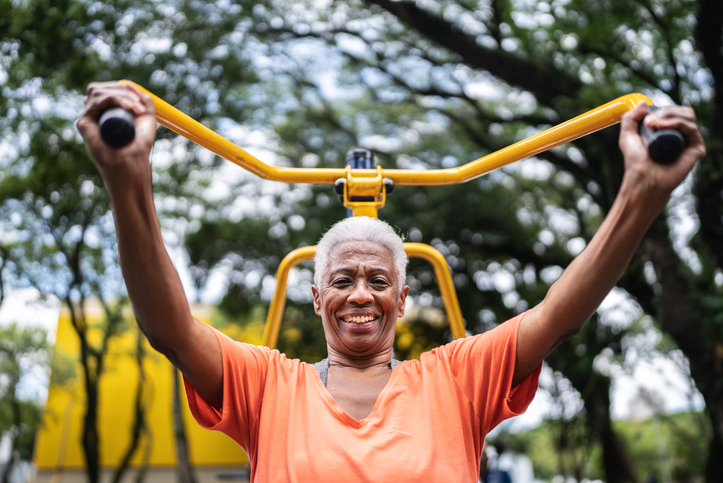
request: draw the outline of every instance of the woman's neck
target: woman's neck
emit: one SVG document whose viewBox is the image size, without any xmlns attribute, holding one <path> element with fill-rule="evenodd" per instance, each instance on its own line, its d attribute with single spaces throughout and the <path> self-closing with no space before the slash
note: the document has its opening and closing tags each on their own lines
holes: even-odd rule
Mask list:
<svg viewBox="0 0 723 483">
<path fill-rule="evenodd" d="M 341 368 L 346 368 L 362 370 L 380 368 L 390 369 L 392 360 L 392 349 L 385 350 L 370 356 L 360 357 L 355 357 L 340 353 L 328 347 L 328 361 L 330 367 Z"/>
</svg>

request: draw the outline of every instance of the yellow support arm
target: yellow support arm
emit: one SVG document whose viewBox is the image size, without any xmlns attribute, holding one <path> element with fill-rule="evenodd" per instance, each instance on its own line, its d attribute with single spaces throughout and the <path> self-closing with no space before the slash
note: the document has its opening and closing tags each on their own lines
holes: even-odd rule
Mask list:
<svg viewBox="0 0 723 483">
<path fill-rule="evenodd" d="M 419 170 L 384 169 L 380 167 L 376 170 L 350 170 L 350 176 L 357 179 L 375 177 L 379 175 L 390 179 L 397 185 L 446 185 L 464 182 L 511 163 L 534 155 L 604 128 L 619 122 L 623 114 L 643 101 L 653 106 L 652 100 L 641 94 L 628 94 L 524 140 L 461 166 L 447 169 Z M 134 86 L 151 96 L 155 106 L 158 122 L 183 136 L 264 179 L 293 183 L 332 184 L 338 179 L 347 177 L 347 169 L 278 167 L 267 165 L 233 143 L 191 118 L 142 87 L 128 80 L 122 80 L 122 84 Z"/>
<path fill-rule="evenodd" d="M 445 258 L 439 251 L 429 245 L 418 243 L 404 243 L 405 251 L 409 257 L 413 257 L 425 259 L 433 265 L 435 274 L 444 302 L 449 325 L 454 338 L 463 338 L 466 336 L 464 324 L 458 300 L 449 269 Z"/>
<path fill-rule="evenodd" d="M 302 262 L 314 258 L 316 251 L 316 246 L 308 246 L 296 249 L 289 253 L 281 262 L 277 271 L 276 278 L 276 288 L 269 309 L 263 335 L 262 344 L 272 349 L 276 347 L 280 326 L 285 304 L 288 276 L 290 269 Z"/>
<path fill-rule="evenodd" d="M 451 331 L 455 338 L 465 338 L 465 328 L 458 301 L 449 270 L 445 259 L 439 251 L 428 245 L 417 243 L 405 243 L 404 247 L 408 256 L 425 259 L 433 265 L 436 278 L 445 304 L 445 308 Z M 290 269 L 302 262 L 314 258 L 316 251 L 316 246 L 307 246 L 292 251 L 281 261 L 276 275 L 277 285 L 270 305 L 262 341 L 262 345 L 272 348 L 276 347 L 285 304 L 288 276 Z"/>
</svg>

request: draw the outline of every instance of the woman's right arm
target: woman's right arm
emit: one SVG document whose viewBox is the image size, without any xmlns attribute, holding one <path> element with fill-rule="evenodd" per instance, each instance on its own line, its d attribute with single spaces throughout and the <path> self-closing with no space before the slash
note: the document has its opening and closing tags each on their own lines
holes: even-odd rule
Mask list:
<svg viewBox="0 0 723 483">
<path fill-rule="evenodd" d="M 208 326 L 193 318 L 178 275 L 165 248 L 154 206 L 149 158 L 155 135 L 156 121 L 153 103 L 149 97 L 131 86 L 123 86 L 117 83 L 95 83 L 88 86 L 85 108 L 76 125 L 99 168 L 109 195 L 116 225 L 121 268 L 139 326 L 155 349 L 162 353 L 179 369 L 202 398 L 216 408 L 221 408 L 223 400 L 223 377 L 221 351 L 215 336 Z M 136 115 L 136 135 L 134 141 L 122 148 L 115 149 L 106 145 L 99 135 L 98 120 L 103 111 L 118 105 Z"/>
</svg>

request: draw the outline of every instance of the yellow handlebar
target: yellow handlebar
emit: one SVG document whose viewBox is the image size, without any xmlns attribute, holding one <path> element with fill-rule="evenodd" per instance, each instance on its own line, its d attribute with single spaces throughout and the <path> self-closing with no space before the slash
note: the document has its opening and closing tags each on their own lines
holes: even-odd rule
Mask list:
<svg viewBox="0 0 723 483">
<path fill-rule="evenodd" d="M 642 102 L 653 105 L 649 98 L 641 94 L 628 94 L 565 122 L 498 151 L 458 167 L 445 169 L 417 170 L 384 169 L 379 167 L 375 170 L 353 169 L 275 167 L 264 163 L 233 143 L 188 116 L 142 87 L 128 80 L 122 80 L 121 84 L 134 86 L 152 97 L 158 122 L 181 135 L 264 179 L 292 183 L 333 184 L 337 179 L 350 177 L 360 180 L 364 178 L 376 178 L 379 174 L 390 179 L 397 185 L 447 185 L 465 182 L 508 164 L 534 155 L 604 128 L 619 122 L 623 114 Z"/>
<path fill-rule="evenodd" d="M 279 167 L 267 165 L 236 145 L 188 116 L 132 81 L 124 80 L 120 84 L 131 85 L 152 97 L 158 122 L 201 146 L 265 179 L 290 183 L 333 184 L 340 179 L 344 180 L 344 205 L 352 211 L 353 216 L 376 216 L 377 209 L 384 205 L 386 194 L 384 179 L 391 179 L 395 185 L 447 185 L 465 182 L 508 164 L 537 154 L 619 122 L 624 114 L 642 102 L 653 105 L 652 100 L 641 94 L 629 94 L 498 151 L 458 167 L 445 169 L 415 170 L 383 169 L 380 165 L 373 169 L 352 169 L 348 166 L 340 169 Z M 440 253 L 430 246 L 416 243 L 406 243 L 405 248 L 409 256 L 423 258 L 432 263 L 445 304 L 449 324 L 455 338 L 465 337 L 465 330 L 457 298 L 446 261 Z M 286 285 L 289 270 L 300 262 L 314 257 L 316 247 L 305 247 L 293 251 L 282 261 L 277 274 L 277 287 L 270 307 L 262 343 L 272 349 L 276 344 L 286 297 Z M 373 198 L 373 201 L 355 202 L 354 197 Z"/>
</svg>

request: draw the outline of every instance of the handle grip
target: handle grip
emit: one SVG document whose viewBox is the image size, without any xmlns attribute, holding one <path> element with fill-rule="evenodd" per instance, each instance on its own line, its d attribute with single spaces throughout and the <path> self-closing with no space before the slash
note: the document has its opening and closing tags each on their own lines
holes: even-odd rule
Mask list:
<svg viewBox="0 0 723 483">
<path fill-rule="evenodd" d="M 100 134 L 105 143 L 110 147 L 117 149 L 121 148 L 132 142 L 135 136 L 135 116 L 130 112 L 120 107 L 115 107 L 107 110 L 99 117 L 99 124 Z"/>
<path fill-rule="evenodd" d="M 672 129 L 652 130 L 640 122 L 639 132 L 648 150 L 650 157 L 657 163 L 666 165 L 671 164 L 677 160 L 685 148 L 685 140 L 682 134 L 678 130 Z M 659 108 L 656 106 L 649 106 L 649 113 Z"/>
</svg>

